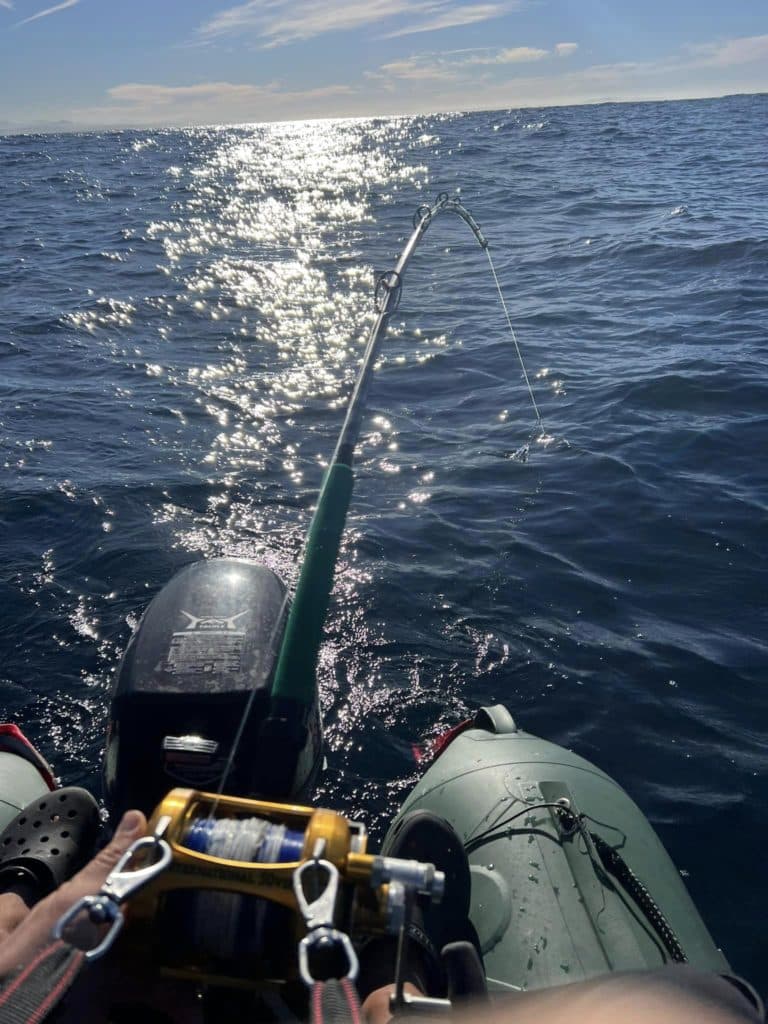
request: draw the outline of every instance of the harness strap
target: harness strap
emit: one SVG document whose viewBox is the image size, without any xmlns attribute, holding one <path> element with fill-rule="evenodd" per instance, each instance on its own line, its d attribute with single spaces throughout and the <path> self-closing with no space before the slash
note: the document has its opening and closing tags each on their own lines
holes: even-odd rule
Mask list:
<svg viewBox="0 0 768 1024">
<path fill-rule="evenodd" d="M 39 1024 L 58 1003 L 69 988 L 83 966 L 85 958 L 83 952 L 70 945 L 57 940 L 44 947 L 31 962 L 24 967 L 0 989 L 0 1024 Z"/>
<path fill-rule="evenodd" d="M 362 1024 L 363 1017 L 357 992 L 351 980 L 347 977 L 339 979 L 331 979 L 324 981 L 315 981 L 311 988 L 311 1024 Z M 0 1024 L 5 1024 L 1 1017 Z"/>
</svg>

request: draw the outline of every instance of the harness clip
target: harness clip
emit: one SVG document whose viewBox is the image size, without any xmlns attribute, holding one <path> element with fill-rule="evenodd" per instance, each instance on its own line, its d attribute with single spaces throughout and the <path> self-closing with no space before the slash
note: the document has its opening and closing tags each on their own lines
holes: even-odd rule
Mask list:
<svg viewBox="0 0 768 1024">
<path fill-rule="evenodd" d="M 83 897 L 70 908 L 58 921 L 53 930 L 53 938 L 65 941 L 64 934 L 84 912 L 92 924 L 109 926 L 105 935 L 97 945 L 85 951 L 85 959 L 89 961 L 99 959 L 111 948 L 124 923 L 122 904 L 166 869 L 172 860 L 172 851 L 167 842 L 155 836 L 145 836 L 135 841 L 123 855 L 110 873 L 98 894 Z M 125 870 L 137 852 L 150 848 L 156 853 L 156 859 L 146 866 L 131 870 Z"/>
<path fill-rule="evenodd" d="M 312 954 L 331 954 L 341 951 L 345 960 L 345 972 L 336 976 L 340 978 L 346 977 L 354 982 L 357 978 L 359 966 L 357 957 L 348 935 L 335 928 L 336 905 L 339 887 L 339 873 L 335 865 L 321 858 L 317 850 L 315 856 L 301 864 L 294 873 L 293 880 L 294 893 L 308 933 L 300 942 L 298 952 L 299 968 L 302 979 L 309 988 L 317 982 L 324 979 L 313 976 L 310 960 Z M 306 896 L 308 886 L 313 887 L 317 895 L 311 900 Z"/>
</svg>

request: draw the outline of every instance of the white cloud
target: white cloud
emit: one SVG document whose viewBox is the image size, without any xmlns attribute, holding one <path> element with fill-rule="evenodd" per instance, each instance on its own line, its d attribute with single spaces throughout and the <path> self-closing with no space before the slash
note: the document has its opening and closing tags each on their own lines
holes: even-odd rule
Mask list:
<svg viewBox="0 0 768 1024">
<path fill-rule="evenodd" d="M 147 107 L 154 107 L 188 103 L 189 101 L 210 102 L 221 100 L 256 100 L 274 94 L 278 87 L 275 83 L 262 86 L 232 84 L 227 82 L 210 82 L 187 86 L 171 87 L 155 84 L 127 83 L 110 88 L 108 94 L 112 100 Z"/>
<path fill-rule="evenodd" d="M 346 84 L 331 84 L 300 91 L 286 89 L 277 81 L 257 85 L 214 81 L 182 86 L 169 86 L 153 83 L 123 83 L 107 89 L 108 103 L 71 110 L 70 115 L 75 122 L 87 126 L 103 127 L 205 124 L 265 121 L 298 116 L 338 116 L 344 113 L 341 104 L 347 104 L 354 90 Z M 340 106 L 330 109 L 334 101 Z"/>
<path fill-rule="evenodd" d="M 594 79 L 616 79 L 620 77 L 626 80 L 634 76 L 651 75 L 691 74 L 708 69 L 737 69 L 750 64 L 760 64 L 762 69 L 768 67 L 768 34 L 759 36 L 743 37 L 703 44 L 688 44 L 679 53 L 649 61 L 631 62 L 618 62 L 614 64 L 596 65 L 584 69 L 583 74 Z M 754 91 L 764 91 L 763 87 Z"/>
<path fill-rule="evenodd" d="M 11 0 L 0 0 L 0 7 L 7 9 L 13 9 L 13 5 Z"/>
<path fill-rule="evenodd" d="M 467 49 L 438 54 L 421 54 L 382 65 L 378 72 L 370 73 L 368 77 L 378 78 L 387 77 L 396 79 L 457 81 L 471 74 L 470 68 L 489 67 L 534 62 L 549 56 L 549 50 L 528 47 L 515 47 L 495 51 L 488 49 Z"/>
<path fill-rule="evenodd" d="M 448 80 L 453 81 L 456 77 L 456 72 L 452 66 L 422 57 L 413 57 L 398 61 L 391 62 L 382 66 L 378 72 L 368 72 L 368 78 L 391 78 L 411 80 Z"/>
<path fill-rule="evenodd" d="M 79 0 L 63 0 L 63 2 L 51 7 L 38 12 L 18 22 L 15 27 L 19 27 L 75 6 L 81 1 Z"/>
<path fill-rule="evenodd" d="M 428 32 L 470 24 L 491 19 L 502 15 L 508 9 L 499 4 L 477 4 L 456 7 L 444 10 L 438 10 L 425 21 L 403 27 L 397 30 L 387 33 L 384 38 L 394 38 L 417 33 Z"/>
<path fill-rule="evenodd" d="M 704 66 L 719 67 L 732 67 L 760 61 L 768 61 L 768 34 L 749 37 L 741 37 L 721 42 L 690 46 L 689 50 Z"/>
<path fill-rule="evenodd" d="M 548 55 L 548 50 L 529 47 L 515 47 L 502 50 L 495 55 L 487 58 L 470 59 L 467 63 L 486 64 L 499 64 L 524 63 L 541 60 Z"/>
<path fill-rule="evenodd" d="M 197 105 L 208 105 L 224 103 L 247 104 L 262 101 L 266 98 L 273 100 L 318 99 L 335 95 L 345 95 L 353 91 L 347 85 L 333 85 L 297 92 L 281 89 L 280 83 L 272 82 L 262 85 L 238 84 L 220 81 L 203 83 L 187 86 L 170 87 L 156 84 L 126 83 L 110 88 L 107 93 L 112 100 L 145 108 Z"/>
<path fill-rule="evenodd" d="M 266 46 L 275 46 L 298 40 L 307 39 L 328 31 L 352 29 L 378 21 L 411 7 L 409 0 L 395 0 L 391 4 L 386 0 L 372 0 L 368 3 L 347 0 L 325 3 L 320 0 L 299 0 L 298 4 L 286 0 L 253 0 L 247 3 L 220 12 L 202 26 L 199 31 L 203 37 L 210 38 L 248 33 L 254 34 L 263 40 Z"/>
<path fill-rule="evenodd" d="M 555 45 L 555 51 L 558 56 L 565 57 L 572 55 L 578 48 L 578 44 L 574 42 L 560 42 Z"/>
<path fill-rule="evenodd" d="M 329 31 L 345 31 L 379 23 L 398 17 L 417 19 L 413 24 L 399 27 L 387 35 L 391 37 L 468 24 L 496 17 L 515 6 L 519 0 L 489 3 L 457 5 L 453 0 L 251 0 L 245 3 L 220 11 L 198 29 L 201 38 L 208 40 L 229 36 L 241 37 L 246 34 L 258 37 L 266 48 L 313 38 Z"/>
</svg>

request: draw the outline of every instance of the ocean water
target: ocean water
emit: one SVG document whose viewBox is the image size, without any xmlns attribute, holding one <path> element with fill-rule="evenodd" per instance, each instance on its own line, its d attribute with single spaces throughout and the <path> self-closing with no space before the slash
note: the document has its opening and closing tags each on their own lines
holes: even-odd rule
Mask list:
<svg viewBox="0 0 768 1024">
<path fill-rule="evenodd" d="M 644 809 L 678 864 L 709 927 L 736 969 L 764 985 L 767 676 L 768 196 L 765 156 L 768 95 L 701 101 L 521 110 L 372 120 L 0 138 L 0 691 L 4 717 L 19 723 L 65 781 L 97 788 L 109 692 L 120 654 L 147 603 L 176 570 L 197 559 L 226 554 L 263 560 L 291 581 L 324 466 L 333 447 L 372 313 L 373 273 L 391 267 L 419 205 L 444 190 L 460 196 L 487 234 L 547 432 L 543 444 L 483 254 L 464 224 L 446 216 L 434 222 L 414 260 L 376 373 L 360 445 L 356 487 L 319 669 L 330 757 L 320 797 L 367 819 L 377 834 L 418 773 L 411 747 L 487 703 L 506 702 L 524 728 L 574 748 L 617 778 Z"/>
</svg>

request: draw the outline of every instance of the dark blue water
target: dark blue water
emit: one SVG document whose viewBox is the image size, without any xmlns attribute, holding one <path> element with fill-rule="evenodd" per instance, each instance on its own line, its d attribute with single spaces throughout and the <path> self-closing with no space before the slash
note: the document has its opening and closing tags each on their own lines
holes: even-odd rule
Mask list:
<svg viewBox="0 0 768 1024">
<path fill-rule="evenodd" d="M 457 188 L 489 238 L 549 436 L 519 457 L 534 428 L 533 414 L 483 255 L 462 222 L 435 221 L 416 257 L 374 383 L 360 454 L 356 491 L 320 668 L 331 767 L 322 795 L 380 827 L 416 776 L 410 745 L 487 702 L 506 702 L 524 727 L 576 749 L 615 776 L 642 805 L 681 868 L 709 926 L 736 968 L 762 983 L 768 708 L 767 677 L 768 188 L 765 170 L 768 97 L 253 127 L 0 138 L 0 434 L 2 469 L 0 556 L 0 684 L 5 716 L 19 723 L 67 781 L 97 787 L 109 688 L 121 652 L 146 603 L 176 569 L 201 557 L 230 554 L 265 560 L 290 580 L 370 319 L 372 272 L 391 266 L 418 203 Z"/>
</svg>

